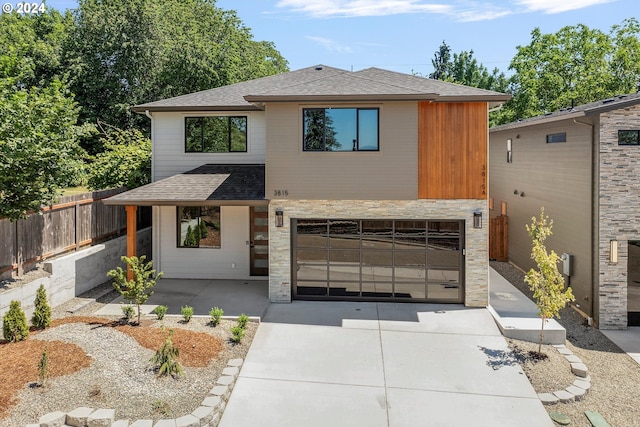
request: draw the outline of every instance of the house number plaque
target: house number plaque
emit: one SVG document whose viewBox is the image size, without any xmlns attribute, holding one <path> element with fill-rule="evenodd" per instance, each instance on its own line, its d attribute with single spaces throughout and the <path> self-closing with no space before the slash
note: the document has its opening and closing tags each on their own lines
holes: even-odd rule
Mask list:
<svg viewBox="0 0 640 427">
<path fill-rule="evenodd" d="M 286 189 L 275 189 L 273 195 L 277 197 L 278 196 L 288 196 L 288 190 Z"/>
</svg>

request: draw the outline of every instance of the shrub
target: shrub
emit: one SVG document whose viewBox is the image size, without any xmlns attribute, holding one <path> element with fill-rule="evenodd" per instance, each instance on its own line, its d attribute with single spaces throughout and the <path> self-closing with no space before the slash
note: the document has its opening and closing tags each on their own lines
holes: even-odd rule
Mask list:
<svg viewBox="0 0 640 427">
<path fill-rule="evenodd" d="M 208 231 L 206 223 L 202 220 L 199 224 L 199 234 L 201 239 L 203 239 L 207 237 L 208 235 Z"/>
<path fill-rule="evenodd" d="M 196 236 L 196 233 L 193 228 L 189 225 L 187 229 L 186 235 L 183 244 L 183 246 L 188 247 L 196 247 L 198 244 L 198 240 Z"/>
<path fill-rule="evenodd" d="M 38 366 L 38 370 L 39 382 L 40 386 L 44 386 L 46 381 L 48 377 L 49 364 L 48 363 L 48 354 L 46 346 L 43 350 L 40 361 Z"/>
<path fill-rule="evenodd" d="M 21 341 L 27 338 L 29 334 L 29 331 L 25 314 L 20 305 L 20 301 L 11 301 L 9 310 L 5 314 L 3 318 L 3 333 L 4 339 L 10 342 L 16 342 Z"/>
<path fill-rule="evenodd" d="M 163 273 L 161 272 L 156 275 L 155 271 L 152 267 L 152 262 L 145 263 L 146 256 L 136 257 L 128 257 L 124 256 L 120 259 L 126 263 L 133 276 L 132 280 L 128 280 L 128 271 L 124 270 L 120 267 L 107 273 L 107 276 L 114 278 L 113 287 L 123 296 L 125 300 L 134 301 L 137 306 L 138 312 L 137 321 L 140 325 L 141 309 L 141 305 L 144 304 L 153 293 L 151 290 Z"/>
<path fill-rule="evenodd" d="M 158 320 L 162 320 L 167 312 L 168 308 L 168 306 L 162 305 L 158 305 L 153 311 L 154 314 L 156 314 Z"/>
<path fill-rule="evenodd" d="M 31 321 L 32 325 L 36 328 L 40 329 L 44 329 L 51 325 L 51 309 L 47 300 L 46 289 L 45 291 L 44 285 L 41 284 L 37 291 L 36 298 L 34 302 L 35 308 Z"/>
<path fill-rule="evenodd" d="M 209 314 L 211 318 L 211 323 L 214 327 L 218 325 L 224 312 L 221 308 L 215 307 L 210 310 Z"/>
<path fill-rule="evenodd" d="M 182 375 L 183 371 L 182 367 L 178 360 L 179 354 L 179 349 L 173 346 L 171 337 L 174 331 L 170 330 L 165 342 L 160 349 L 156 351 L 155 355 L 151 359 L 151 364 L 152 362 L 159 376 L 171 375 L 172 377 L 176 378 Z"/>
<path fill-rule="evenodd" d="M 121 305 L 121 309 L 124 317 L 127 321 L 127 322 L 131 320 L 135 314 L 135 311 L 132 305 L 128 304 L 124 305 Z"/>
<path fill-rule="evenodd" d="M 191 319 L 194 313 L 194 311 L 193 307 L 186 305 L 188 306 L 185 306 L 181 307 L 181 315 L 182 315 L 185 322 L 188 323 Z"/>
<path fill-rule="evenodd" d="M 245 329 L 247 324 L 249 320 L 249 317 L 245 314 L 243 313 L 238 317 L 237 322 L 239 327 L 243 329 Z"/>
<path fill-rule="evenodd" d="M 232 337 L 231 340 L 235 343 L 240 343 L 245 334 L 245 332 L 243 328 L 238 325 L 237 325 L 231 328 Z"/>
</svg>

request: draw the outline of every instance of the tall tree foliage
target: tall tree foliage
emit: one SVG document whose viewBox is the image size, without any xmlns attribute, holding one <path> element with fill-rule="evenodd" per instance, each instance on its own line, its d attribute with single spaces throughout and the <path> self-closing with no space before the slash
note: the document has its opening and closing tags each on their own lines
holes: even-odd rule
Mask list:
<svg viewBox="0 0 640 427">
<path fill-rule="evenodd" d="M 146 119 L 131 112 L 129 106 L 270 75 L 287 70 L 287 63 L 271 43 L 254 41 L 251 33 L 234 12 L 216 8 L 213 0 L 81 0 L 75 14 L 76 25 L 72 35 L 68 55 L 76 76 L 72 86 L 78 101 L 82 106 L 81 119 L 92 121 L 99 119 L 121 129 L 148 126 Z"/>
<path fill-rule="evenodd" d="M 91 162 L 88 166 L 88 186 L 94 190 L 120 187 L 133 188 L 149 183 L 151 179 L 151 141 L 136 129 L 121 130 L 117 129 L 108 129 L 101 139 L 101 143 L 105 150 L 93 157 Z"/>
<path fill-rule="evenodd" d="M 5 48 L 0 55 L 0 215 L 15 220 L 25 216 L 28 211 L 35 210 L 55 199 L 59 188 L 71 184 L 82 174 L 81 152 L 77 139 L 89 129 L 77 127 L 78 108 L 67 88 L 62 63 L 63 47 L 72 23 L 71 17 L 53 10 L 43 14 L 21 15 L 14 13 L 0 15 L 0 44 Z"/>
<path fill-rule="evenodd" d="M 512 80 L 513 99 L 506 104 L 500 115 L 499 122 L 504 123 L 545 113 L 606 98 L 616 94 L 635 92 L 640 81 L 640 26 L 635 18 L 625 20 L 622 24 L 613 26 L 609 33 L 590 28 L 582 24 L 564 27 L 554 34 L 543 34 L 538 27 L 532 31 L 530 44 L 517 47 L 517 52 L 511 63 L 509 68 L 515 71 Z"/>
<path fill-rule="evenodd" d="M 474 57 L 474 50 L 462 51 L 451 56 L 451 48 L 444 40 L 441 45 L 434 55 L 432 62 L 434 70 L 428 77 L 431 78 L 494 91 L 504 92 L 507 88 L 509 82 L 505 75 L 496 68 L 490 71 Z"/>
</svg>

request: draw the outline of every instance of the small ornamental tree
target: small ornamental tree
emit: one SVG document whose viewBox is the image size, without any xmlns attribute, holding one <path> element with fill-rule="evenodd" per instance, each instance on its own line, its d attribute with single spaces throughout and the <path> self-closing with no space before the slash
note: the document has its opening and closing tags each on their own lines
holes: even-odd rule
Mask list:
<svg viewBox="0 0 640 427">
<path fill-rule="evenodd" d="M 552 250 L 548 252 L 544 244 L 546 238 L 552 234 L 553 220 L 544 214 L 544 207 L 542 207 L 539 219 L 533 216 L 531 225 L 526 225 L 527 231 L 532 240 L 532 247 L 531 258 L 536 264 L 538 270 L 532 269 L 526 274 L 525 279 L 533 293 L 539 316 L 542 320 L 538 353 L 541 353 L 544 330 L 544 326 L 547 320 L 559 316 L 559 312 L 569 302 L 575 299 L 570 288 L 565 289 L 563 276 L 559 273 L 557 265 L 560 257 Z"/>
<path fill-rule="evenodd" d="M 36 300 L 35 298 L 34 304 L 35 308 L 32 317 L 31 322 L 34 327 L 40 329 L 44 329 L 51 325 L 51 309 L 48 303 L 47 298 L 46 291 L 43 284 L 41 284 L 37 291 Z"/>
<path fill-rule="evenodd" d="M 10 342 L 16 342 L 21 341 L 27 338 L 29 334 L 29 331 L 25 314 L 20 305 L 20 301 L 11 301 L 9 310 L 5 314 L 3 318 L 3 333 L 4 339 Z"/>
<path fill-rule="evenodd" d="M 146 258 L 144 255 L 139 258 L 135 256 L 133 257 L 121 257 L 122 261 L 125 262 L 133 274 L 133 279 L 128 281 L 127 274 L 127 270 L 120 267 L 107 273 L 107 276 L 114 278 L 113 286 L 126 300 L 134 302 L 137 306 L 137 323 L 140 324 L 141 310 L 141 305 L 144 304 L 153 293 L 151 289 L 163 274 L 162 272 L 156 273 L 152 266 L 152 261 L 145 263 Z"/>
<path fill-rule="evenodd" d="M 196 247 L 198 244 L 196 233 L 193 228 L 189 225 L 187 229 L 186 235 L 183 244 L 186 247 Z"/>
</svg>

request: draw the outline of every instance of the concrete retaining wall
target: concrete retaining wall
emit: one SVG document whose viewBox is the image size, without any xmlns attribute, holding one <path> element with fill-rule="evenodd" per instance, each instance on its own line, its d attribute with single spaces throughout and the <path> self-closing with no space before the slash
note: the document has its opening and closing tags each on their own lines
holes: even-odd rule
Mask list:
<svg viewBox="0 0 640 427">
<path fill-rule="evenodd" d="M 43 277 L 15 288 L 0 291 L 0 317 L 4 315 L 8 309 L 12 300 L 19 300 L 29 320 L 31 316 L 37 289 L 42 283 L 46 290 L 50 305 L 54 307 L 63 303 L 103 283 L 108 280 L 106 273 L 121 264 L 120 257 L 126 254 L 126 235 L 77 252 L 72 253 L 43 263 L 44 269 L 49 273 L 48 277 Z M 147 255 L 147 259 L 150 259 L 151 249 L 151 227 L 138 231 L 137 240 L 138 256 Z"/>
</svg>

